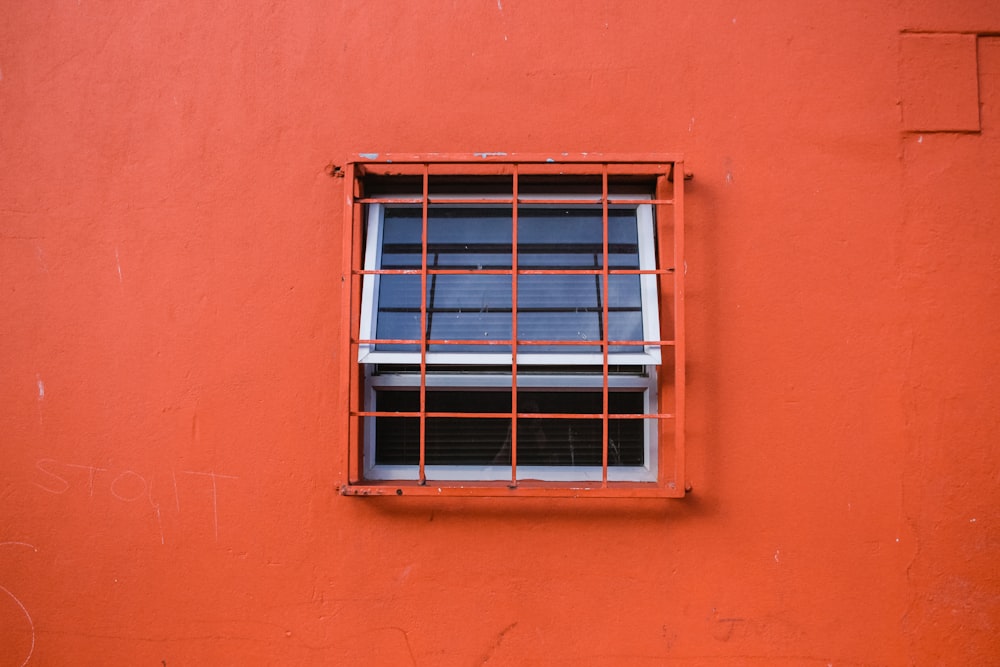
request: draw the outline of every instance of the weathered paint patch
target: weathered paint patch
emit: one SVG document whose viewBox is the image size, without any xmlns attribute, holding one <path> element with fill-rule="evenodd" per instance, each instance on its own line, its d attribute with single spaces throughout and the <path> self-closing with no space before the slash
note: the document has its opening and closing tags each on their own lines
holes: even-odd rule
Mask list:
<svg viewBox="0 0 1000 667">
<path fill-rule="evenodd" d="M 970 34 L 942 33 L 901 35 L 899 71 L 903 126 L 905 130 L 915 132 L 976 132 L 980 130 L 980 107 L 977 62 L 977 36 Z"/>
</svg>

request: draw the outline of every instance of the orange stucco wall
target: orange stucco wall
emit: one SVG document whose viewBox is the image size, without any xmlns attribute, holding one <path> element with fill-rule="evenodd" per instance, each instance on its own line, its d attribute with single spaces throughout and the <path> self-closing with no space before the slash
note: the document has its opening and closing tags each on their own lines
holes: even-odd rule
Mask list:
<svg viewBox="0 0 1000 667">
<path fill-rule="evenodd" d="M 0 17 L 0 667 L 30 665 L 968 665 L 1000 661 L 1000 448 L 1000 226 L 1000 37 L 1000 5 L 994 2 L 568 2 L 564 1 L 107 3 L 5 2 Z M 340 357 L 342 182 L 326 172 L 352 152 L 564 151 L 683 152 L 696 178 L 687 185 L 690 497 L 671 501 L 343 498 L 335 490 L 345 479 L 345 428 L 339 388 L 351 363 Z"/>
</svg>

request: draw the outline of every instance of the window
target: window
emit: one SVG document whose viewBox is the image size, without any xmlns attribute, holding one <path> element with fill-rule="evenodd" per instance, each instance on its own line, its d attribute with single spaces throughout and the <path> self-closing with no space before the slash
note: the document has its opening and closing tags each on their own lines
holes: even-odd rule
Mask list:
<svg viewBox="0 0 1000 667">
<path fill-rule="evenodd" d="M 371 156 L 347 163 L 350 232 L 344 256 L 350 259 L 350 382 L 351 471 L 345 494 L 449 493 L 511 495 L 683 495 L 683 271 L 675 271 L 683 246 L 681 218 L 683 179 L 672 179 L 680 160 L 626 162 L 595 158 L 556 161 L 545 158 L 511 160 L 505 156 L 470 156 L 452 160 Z"/>
</svg>

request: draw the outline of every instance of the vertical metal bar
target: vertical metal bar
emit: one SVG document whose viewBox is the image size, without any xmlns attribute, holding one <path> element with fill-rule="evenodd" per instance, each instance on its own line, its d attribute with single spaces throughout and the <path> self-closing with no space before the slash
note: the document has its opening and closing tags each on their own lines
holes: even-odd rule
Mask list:
<svg viewBox="0 0 1000 667">
<path fill-rule="evenodd" d="M 658 339 L 661 356 L 661 364 L 657 374 L 657 414 L 673 413 L 675 407 L 671 398 L 675 396 L 674 390 L 675 376 L 667 377 L 665 370 L 668 362 L 665 356 L 676 352 L 669 346 L 663 344 L 668 341 L 673 342 L 673 327 L 674 315 L 669 306 L 674 294 L 675 282 L 665 274 L 661 274 L 656 277 L 659 306 L 659 324 Z M 676 275 L 676 259 L 673 246 L 673 231 L 674 221 L 672 205 L 668 214 L 668 204 L 661 204 L 656 207 L 654 220 L 657 252 L 657 268 L 665 270 L 671 267 Z M 657 482 L 660 487 L 666 484 L 668 475 L 673 475 L 675 471 L 667 465 L 667 446 L 669 432 L 667 428 L 665 418 L 656 418 L 654 425 L 657 445 Z M 672 191 L 669 191 L 669 172 L 656 177 L 655 196 L 658 200 L 666 200 L 672 198 Z"/>
<path fill-rule="evenodd" d="M 518 166 L 515 162 L 513 166 L 512 183 L 512 218 L 511 295 L 512 302 L 511 315 L 511 351 L 512 355 L 511 376 L 511 486 L 517 486 L 517 480 L 518 384 L 517 380 L 518 326 L 518 248 L 519 178 Z"/>
<path fill-rule="evenodd" d="M 427 341 L 428 337 L 427 326 L 427 268 L 429 209 L 429 166 L 426 162 L 423 166 L 422 181 L 422 218 L 421 241 L 421 283 L 420 306 L 420 375 L 419 398 L 419 471 L 418 478 L 421 485 L 426 484 L 426 427 Z"/>
<path fill-rule="evenodd" d="M 675 349 L 675 443 L 674 481 L 679 487 L 675 490 L 680 494 L 684 493 L 686 486 L 685 419 L 686 383 L 685 288 L 684 284 L 686 269 L 684 241 L 684 162 L 675 162 L 673 168 L 674 203 L 673 208 L 673 230 L 675 265 L 674 277 L 675 289 L 675 322 L 674 327 Z"/>
<path fill-rule="evenodd" d="M 359 410 L 359 387 L 357 359 L 357 352 L 354 345 L 357 299 L 355 286 L 359 266 L 356 262 L 356 256 L 360 253 L 361 221 L 355 210 L 355 164 L 349 161 L 345 166 L 344 183 L 344 205 L 342 225 L 343 235 L 341 275 L 341 288 L 342 292 L 341 319 L 342 352 L 349 361 L 350 371 L 347 378 L 346 395 L 341 399 L 347 404 L 348 482 L 353 483 L 361 480 L 361 441 L 356 414 Z"/>
<path fill-rule="evenodd" d="M 603 352 L 602 359 L 602 399 L 603 403 L 602 424 L 602 487 L 607 487 L 608 479 L 609 451 L 609 349 L 610 345 L 609 322 L 609 306 L 608 302 L 609 288 L 609 221 L 608 192 L 608 164 L 603 162 L 601 171 L 602 191 L 601 199 L 602 205 L 602 252 L 603 258 L 601 276 L 603 283 L 603 300 L 601 314 L 603 325 L 601 343 Z"/>
</svg>

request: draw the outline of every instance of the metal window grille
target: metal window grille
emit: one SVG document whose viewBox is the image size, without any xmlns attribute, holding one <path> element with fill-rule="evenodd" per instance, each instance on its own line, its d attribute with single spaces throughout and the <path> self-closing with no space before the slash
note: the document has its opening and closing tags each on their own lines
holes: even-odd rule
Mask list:
<svg viewBox="0 0 1000 667">
<path fill-rule="evenodd" d="M 675 154 L 624 156 L 592 154 L 523 155 L 499 154 L 355 155 L 336 173 L 345 177 L 343 345 L 340 358 L 350 360 L 346 392 L 348 434 L 348 481 L 340 487 L 343 495 L 683 497 L 685 490 L 684 188 L 683 158 Z M 544 180 L 552 193 L 575 178 L 594 184 L 594 195 L 585 201 L 600 208 L 602 224 L 602 257 L 588 273 L 598 276 L 604 294 L 599 296 L 600 338 L 587 341 L 588 349 L 599 348 L 600 407 L 589 414 L 562 412 L 542 414 L 519 407 L 518 392 L 524 389 L 518 378 L 529 370 L 517 357 L 533 347 L 570 352 L 581 341 L 522 339 L 518 337 L 518 282 L 527 276 L 580 274 L 580 270 L 519 266 L 518 213 L 523 205 L 577 204 L 582 200 L 528 195 L 526 185 Z M 509 205 L 512 218 L 511 267 L 487 271 L 511 276 L 510 338 L 502 340 L 434 340 L 429 325 L 428 282 L 443 274 L 475 274 L 476 268 L 455 269 L 439 268 L 428 262 L 428 220 L 431 207 L 442 200 L 431 186 L 433 179 L 485 179 L 504 186 L 485 195 L 449 196 L 448 204 Z M 509 349 L 509 414 L 502 415 L 510 425 L 509 479 L 438 479 L 428 476 L 427 428 L 434 419 L 484 420 L 497 418 L 497 412 L 436 412 L 428 408 L 428 379 L 435 369 L 428 359 L 430 349 L 450 345 L 481 346 Z M 518 423 L 541 419 L 578 420 L 583 416 L 600 422 L 600 479 L 564 481 L 535 479 L 518 468 Z M 363 281 L 370 275 L 406 274 L 420 276 L 419 338 L 388 340 L 361 336 Z M 422 224 L 419 267 L 408 269 L 366 269 L 364 254 L 366 211 L 372 205 L 405 205 L 419 207 Z M 415 479 L 373 479 L 366 477 L 365 419 L 391 418 L 415 419 L 419 435 Z M 609 283 L 617 275 L 655 276 L 659 331 L 650 339 L 622 341 L 609 336 Z M 365 390 L 365 365 L 359 362 L 361 351 L 379 344 L 405 345 L 417 350 L 411 372 L 416 375 L 417 405 L 370 405 Z M 652 205 L 655 223 L 656 267 L 620 269 L 609 264 L 609 209 L 618 204 Z M 658 350 L 655 403 L 642 411 L 612 411 L 615 352 L 623 347 Z M 656 432 L 655 460 L 647 462 L 656 471 L 653 481 L 618 481 L 609 473 L 618 449 L 609 434 L 609 425 L 630 419 L 652 421 Z M 649 183 L 652 199 L 612 195 L 614 184 L 628 180 Z M 370 185 L 405 180 L 413 186 L 405 195 L 387 195 Z"/>
</svg>

